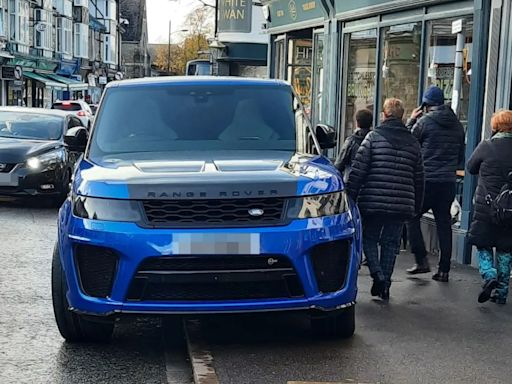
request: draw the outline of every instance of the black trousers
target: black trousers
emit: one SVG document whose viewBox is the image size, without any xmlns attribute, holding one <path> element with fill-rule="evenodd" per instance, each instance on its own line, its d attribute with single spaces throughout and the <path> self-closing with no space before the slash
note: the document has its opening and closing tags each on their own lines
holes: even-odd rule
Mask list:
<svg viewBox="0 0 512 384">
<path fill-rule="evenodd" d="M 420 264 L 424 263 L 427 255 L 423 235 L 421 230 L 420 221 L 422 215 L 432 209 L 436 224 L 440 249 L 439 271 L 444 272 L 449 272 L 451 263 L 452 245 L 452 220 L 450 211 L 452 203 L 455 197 L 456 189 L 455 183 L 437 183 L 427 182 L 425 188 L 425 197 L 422 212 L 408 223 L 408 233 L 412 251 L 416 259 L 416 263 Z"/>
</svg>

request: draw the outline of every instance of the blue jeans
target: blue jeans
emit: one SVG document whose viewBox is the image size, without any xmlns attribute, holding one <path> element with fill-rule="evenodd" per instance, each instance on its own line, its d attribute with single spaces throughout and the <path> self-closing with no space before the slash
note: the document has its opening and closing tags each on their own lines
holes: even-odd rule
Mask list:
<svg viewBox="0 0 512 384">
<path fill-rule="evenodd" d="M 383 218 L 367 218 L 363 220 L 363 249 L 367 259 L 371 275 L 375 279 L 386 281 L 388 288 L 391 284 L 391 278 L 394 268 L 396 258 L 400 250 L 400 244 L 404 223 L 400 221 L 388 221 Z M 380 258 L 379 255 L 379 244 L 380 246 Z"/>
<path fill-rule="evenodd" d="M 496 252 L 496 268 L 494 265 L 494 253 L 493 249 L 479 248 L 478 251 L 480 273 L 483 279 L 487 281 L 494 279 L 498 280 L 498 286 L 496 290 L 496 294 L 498 298 L 505 299 L 507 298 L 509 289 L 509 284 L 511 269 L 512 257 L 512 253 L 510 253 L 499 251 Z"/>
</svg>

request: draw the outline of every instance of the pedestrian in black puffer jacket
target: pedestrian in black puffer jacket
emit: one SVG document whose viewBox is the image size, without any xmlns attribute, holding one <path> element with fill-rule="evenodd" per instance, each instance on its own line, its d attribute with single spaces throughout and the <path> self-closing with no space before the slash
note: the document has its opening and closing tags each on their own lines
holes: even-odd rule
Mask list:
<svg viewBox="0 0 512 384">
<path fill-rule="evenodd" d="M 403 103 L 397 99 L 387 99 L 383 107 L 383 121 L 380 126 L 368 134 L 359 149 L 348 177 L 347 188 L 348 195 L 357 202 L 363 218 L 363 247 L 374 283 L 371 292 L 373 296 L 379 296 L 385 300 L 389 299 L 389 290 L 396 257 L 399 251 L 401 234 L 405 221 L 412 218 L 421 207 L 424 189 L 424 179 L 421 152 L 419 144 L 402 122 L 404 110 Z M 378 248 L 380 244 L 380 258 Z"/>
<path fill-rule="evenodd" d="M 421 213 L 408 223 L 408 231 L 411 248 L 416 260 L 416 265 L 406 271 L 411 274 L 425 273 L 430 272 L 426 249 L 421 229 L 420 222 L 422 215 L 432 209 L 436 224 L 440 248 L 440 257 L 438 273 L 434 274 L 433 279 L 438 281 L 447 282 L 449 273 L 452 250 L 452 226 L 450 209 L 456 195 L 456 172 L 459 165 L 463 163 L 465 133 L 462 125 L 450 107 L 444 103 L 444 93 L 440 88 L 432 86 L 425 93 L 423 97 L 423 105 L 426 109 L 426 113 L 422 116 L 424 108 L 419 108 L 414 111 L 408 124 L 414 136 L 418 138 L 421 146 L 425 170 L 425 178 L 426 182 L 424 202 Z"/>
<path fill-rule="evenodd" d="M 478 184 L 475 194 L 475 201 L 473 218 L 469 234 L 469 242 L 478 248 L 480 272 L 484 282 L 484 287 L 478 298 L 478 302 L 484 302 L 490 299 L 500 304 L 505 304 L 509 288 L 510 270 L 512 259 L 512 228 L 505 228 L 493 223 L 492 218 L 492 210 L 490 202 L 498 196 L 503 186 L 508 183 L 512 188 L 512 179 L 509 175 L 512 171 L 512 111 L 502 111 L 494 115 L 492 121 L 493 135 L 492 139 L 481 142 L 472 155 L 467 164 L 468 171 L 472 174 L 479 175 Z M 496 248 L 496 268 L 494 264 L 494 248 Z M 495 294 L 491 297 L 495 288 Z"/>
</svg>

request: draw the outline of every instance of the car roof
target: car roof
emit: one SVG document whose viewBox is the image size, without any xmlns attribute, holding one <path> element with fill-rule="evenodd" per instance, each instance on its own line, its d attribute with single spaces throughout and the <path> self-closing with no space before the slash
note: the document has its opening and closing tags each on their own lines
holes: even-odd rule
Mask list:
<svg viewBox="0 0 512 384">
<path fill-rule="evenodd" d="M 282 87 L 291 88 L 289 84 L 284 81 L 275 79 L 244 78 L 238 77 L 197 76 L 176 76 L 172 77 L 160 77 L 142 78 L 110 82 L 106 88 L 117 87 L 144 86 L 152 86 L 173 85 L 177 86 L 198 85 L 205 85 L 250 86 Z"/>
<path fill-rule="evenodd" d="M 74 116 L 74 113 L 59 110 L 40 108 L 22 107 L 14 106 L 9 107 L 0 107 L 0 112 L 14 112 L 27 113 L 44 115 L 53 116 L 63 117 L 70 116 Z"/>
</svg>

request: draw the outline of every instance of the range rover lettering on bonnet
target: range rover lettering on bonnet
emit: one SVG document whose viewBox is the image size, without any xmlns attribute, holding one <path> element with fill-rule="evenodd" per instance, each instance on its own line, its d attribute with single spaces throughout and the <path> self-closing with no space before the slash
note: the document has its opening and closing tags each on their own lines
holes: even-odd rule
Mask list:
<svg viewBox="0 0 512 384">
<path fill-rule="evenodd" d="M 147 198 L 205 198 L 218 197 L 222 198 L 239 197 L 266 197 L 275 196 L 279 194 L 277 190 L 259 190 L 255 191 L 249 190 L 239 190 L 235 191 L 221 191 L 217 193 L 199 192 L 190 192 L 192 191 L 184 192 L 177 191 L 165 192 L 157 192 L 151 191 L 147 193 Z"/>
</svg>

